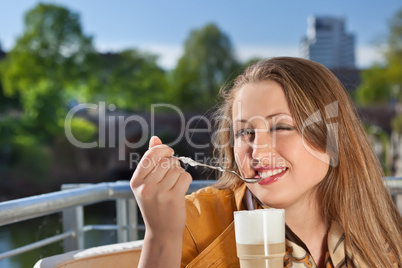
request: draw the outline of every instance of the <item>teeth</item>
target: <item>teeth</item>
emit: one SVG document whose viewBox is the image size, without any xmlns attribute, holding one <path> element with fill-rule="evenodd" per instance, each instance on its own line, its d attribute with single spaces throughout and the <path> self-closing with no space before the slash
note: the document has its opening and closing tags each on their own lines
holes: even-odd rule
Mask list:
<svg viewBox="0 0 402 268">
<path fill-rule="evenodd" d="M 282 169 L 266 170 L 268 171 L 258 172 L 258 173 L 260 177 L 265 178 L 275 175 L 282 172 L 286 170 L 286 168 L 280 168 Z"/>
</svg>

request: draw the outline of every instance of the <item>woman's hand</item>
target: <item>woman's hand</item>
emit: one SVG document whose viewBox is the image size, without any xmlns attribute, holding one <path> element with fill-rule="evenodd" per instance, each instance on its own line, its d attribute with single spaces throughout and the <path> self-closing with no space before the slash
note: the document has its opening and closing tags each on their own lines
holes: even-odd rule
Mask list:
<svg viewBox="0 0 402 268">
<path fill-rule="evenodd" d="M 142 214 L 146 229 L 144 240 L 143 252 L 141 256 L 140 267 L 179 267 L 181 258 L 182 238 L 186 220 L 185 195 L 192 180 L 191 175 L 182 168 L 178 160 L 171 157 L 174 153 L 173 149 L 163 144 L 158 137 L 152 137 L 149 145 L 149 149 L 143 156 L 132 177 L 130 184 Z"/>
</svg>

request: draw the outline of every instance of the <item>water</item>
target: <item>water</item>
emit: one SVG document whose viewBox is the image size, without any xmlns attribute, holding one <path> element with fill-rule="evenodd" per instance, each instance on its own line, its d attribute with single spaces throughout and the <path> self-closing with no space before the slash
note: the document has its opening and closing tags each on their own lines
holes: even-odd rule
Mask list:
<svg viewBox="0 0 402 268">
<path fill-rule="evenodd" d="M 14 249 L 59 233 L 61 232 L 61 225 L 58 214 L 45 217 L 0 227 L 0 252 L 3 252 Z M 53 244 L 34 250 L 9 258 L 0 260 L 0 268 L 32 268 L 36 261 L 44 257 L 62 253 L 63 251 L 62 242 L 58 242 Z"/>
<path fill-rule="evenodd" d="M 32 220 L 25 221 L 0 227 L 0 253 L 4 252 L 53 236 L 62 232 L 62 224 L 61 213 L 51 215 Z M 32 250 L 16 256 L 0 260 L 0 268 L 32 268 L 39 259 L 50 256 L 63 253 L 63 240 L 38 249 Z M 115 211 L 114 202 L 104 202 L 96 205 L 85 207 L 85 218 L 84 225 L 99 224 L 116 224 L 115 219 Z M 85 248 L 109 244 L 116 243 L 117 239 L 116 231 L 94 231 L 85 232 Z"/>
</svg>

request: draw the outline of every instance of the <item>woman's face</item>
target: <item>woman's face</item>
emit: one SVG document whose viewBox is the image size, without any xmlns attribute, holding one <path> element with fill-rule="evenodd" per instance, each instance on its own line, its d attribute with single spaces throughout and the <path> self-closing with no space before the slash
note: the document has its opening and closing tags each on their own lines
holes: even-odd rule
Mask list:
<svg viewBox="0 0 402 268">
<path fill-rule="evenodd" d="M 282 88 L 278 83 L 269 80 L 257 83 L 246 84 L 238 92 L 233 104 L 233 125 L 235 138 L 234 151 L 236 162 L 241 172 L 244 177 L 260 177 L 264 179 L 258 183 L 247 185 L 251 192 L 263 203 L 274 208 L 286 208 L 302 206 L 308 202 L 314 188 L 325 176 L 329 167 L 329 156 L 310 147 L 296 128 L 294 120 L 291 114 Z"/>
</svg>

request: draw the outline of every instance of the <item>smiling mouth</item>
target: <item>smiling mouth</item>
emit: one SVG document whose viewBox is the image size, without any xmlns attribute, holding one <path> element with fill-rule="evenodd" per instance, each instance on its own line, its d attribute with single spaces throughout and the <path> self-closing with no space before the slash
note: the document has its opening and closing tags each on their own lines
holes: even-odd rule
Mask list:
<svg viewBox="0 0 402 268">
<path fill-rule="evenodd" d="M 288 168 L 279 168 L 277 169 L 273 169 L 261 171 L 257 171 L 257 175 L 261 178 L 265 178 L 273 176 L 283 172 Z"/>
<path fill-rule="evenodd" d="M 255 178 L 263 179 L 258 183 L 263 185 L 270 184 L 277 181 L 281 177 L 285 174 L 288 169 L 289 168 L 284 167 L 282 168 L 274 168 L 266 169 L 256 170 Z"/>
</svg>

